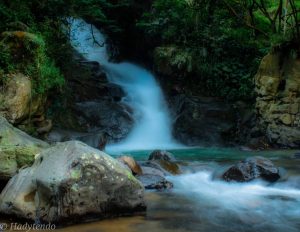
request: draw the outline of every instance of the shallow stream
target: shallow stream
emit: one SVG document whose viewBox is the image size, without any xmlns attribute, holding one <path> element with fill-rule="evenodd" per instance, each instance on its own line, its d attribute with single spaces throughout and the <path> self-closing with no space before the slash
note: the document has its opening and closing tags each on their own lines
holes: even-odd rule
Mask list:
<svg viewBox="0 0 300 232">
<path fill-rule="evenodd" d="M 176 176 L 171 176 L 167 178 L 174 183 L 174 187 L 171 191 L 153 192 L 146 192 L 146 199 L 148 208 L 145 215 L 112 219 L 72 226 L 59 230 L 66 232 L 76 231 L 81 232 L 109 232 L 114 231 L 123 232 L 166 232 L 213 231 L 232 232 L 236 231 L 253 232 L 264 232 L 268 231 L 281 232 L 285 231 L 292 232 L 300 232 L 300 159 L 293 158 L 294 151 L 245 152 L 235 149 L 204 148 L 200 149 L 188 149 L 171 151 L 178 160 L 184 174 Z M 224 170 L 232 164 L 247 157 L 259 155 L 269 158 L 281 169 L 282 178 L 276 184 L 271 184 L 260 181 L 240 184 L 222 182 L 218 178 Z M 146 160 L 149 152 L 132 152 L 131 154 L 138 160 Z"/>
</svg>

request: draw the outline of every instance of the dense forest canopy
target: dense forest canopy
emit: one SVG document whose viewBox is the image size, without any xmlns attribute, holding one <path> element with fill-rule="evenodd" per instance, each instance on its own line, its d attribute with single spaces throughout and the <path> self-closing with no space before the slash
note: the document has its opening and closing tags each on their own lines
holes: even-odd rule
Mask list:
<svg viewBox="0 0 300 232">
<path fill-rule="evenodd" d="M 134 44 L 129 34 L 134 30 L 140 37 L 135 39 L 145 38 L 145 43 L 149 52 L 156 47 L 173 47 L 177 54 L 168 54 L 169 49 L 157 49 L 156 53 L 158 57 L 170 56 L 172 65 L 177 66 L 180 71 L 180 77 L 175 77 L 175 81 L 186 83 L 192 93 L 201 93 L 225 98 L 229 100 L 240 99 L 253 100 L 253 79 L 260 60 L 270 49 L 299 41 L 300 35 L 299 29 L 300 1 L 294 0 L 155 0 L 151 1 L 131 0 L 32 0 L 28 1 L 18 0 L 3 0 L 0 4 L 0 28 L 1 32 L 19 30 L 26 31 L 35 35 L 35 42 L 27 47 L 24 52 L 37 52 L 32 55 L 34 62 L 27 62 L 13 58 L 8 43 L 11 38 L 7 33 L 2 34 L 1 42 L 0 67 L 1 73 L 7 73 L 19 70 L 24 72 L 33 78 L 36 82 L 37 92 L 43 92 L 63 85 L 63 70 L 67 62 L 66 57 L 72 54 L 65 31 L 68 16 L 81 17 L 95 24 L 103 29 L 112 37 L 112 41 L 122 43 Z M 29 48 L 36 43 L 38 44 L 38 49 Z"/>
<path fill-rule="evenodd" d="M 188 0 L 184 1 L 178 0 L 167 0 L 161 1 L 157 0 L 153 2 L 152 10 L 144 14 L 143 19 L 137 24 L 159 44 L 171 44 L 181 48 L 182 54 L 174 59 L 178 66 L 191 67 L 186 69 L 191 71 L 192 85 L 200 82 L 202 86 L 195 86 L 199 90 L 231 99 L 243 98 L 250 99 L 253 92 L 253 84 L 252 79 L 261 57 L 273 47 L 279 46 L 287 42 L 299 40 L 299 12 L 300 2 L 295 1 L 251 0 Z"/>
</svg>

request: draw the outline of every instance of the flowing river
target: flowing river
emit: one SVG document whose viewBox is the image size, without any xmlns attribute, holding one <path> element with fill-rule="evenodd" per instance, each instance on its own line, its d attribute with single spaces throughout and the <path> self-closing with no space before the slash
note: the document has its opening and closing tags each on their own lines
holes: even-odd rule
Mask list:
<svg viewBox="0 0 300 232">
<path fill-rule="evenodd" d="M 113 219 L 72 226 L 61 230 L 65 232 L 77 231 L 84 232 L 92 232 L 96 231 L 107 232 L 115 231 L 122 232 L 169 232 L 174 231 L 178 232 L 211 231 L 234 232 L 239 231 L 248 232 L 264 232 L 268 231 L 281 232 L 300 232 L 300 159 L 291 158 L 294 151 L 243 152 L 236 149 L 205 148 L 201 149 L 188 149 L 172 151 L 185 174 L 167 177 L 174 183 L 174 187 L 171 191 L 155 192 L 147 192 L 146 197 L 148 209 L 145 215 Z M 275 165 L 281 167 L 282 178 L 275 184 L 261 182 L 239 183 L 241 184 L 228 183 L 218 180 L 218 176 L 230 165 L 252 155 L 260 155 L 271 159 Z M 148 152 L 147 151 L 131 153 L 138 161 L 147 159 Z"/>
</svg>

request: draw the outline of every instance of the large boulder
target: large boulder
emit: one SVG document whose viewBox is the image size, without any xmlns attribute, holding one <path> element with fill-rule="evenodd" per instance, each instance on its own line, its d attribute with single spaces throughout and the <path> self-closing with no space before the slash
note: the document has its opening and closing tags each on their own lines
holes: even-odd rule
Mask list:
<svg viewBox="0 0 300 232">
<path fill-rule="evenodd" d="M 227 145 L 232 142 L 231 133 L 236 130 L 237 124 L 237 114 L 230 104 L 226 103 L 214 98 L 200 97 L 188 97 L 184 95 L 177 95 L 170 98 L 170 103 L 171 109 L 174 119 L 174 135 L 177 140 L 187 145 L 195 146 L 200 145 L 205 145 L 209 146 L 214 145 Z"/>
<path fill-rule="evenodd" d="M 5 65 L 12 67 L 5 73 L 0 75 L 1 87 L 2 90 L 0 94 L 0 115 L 4 116 L 11 123 L 15 125 L 21 126 L 25 129 L 31 130 L 35 127 L 44 127 L 43 121 L 46 109 L 47 94 L 43 91 L 45 79 L 51 73 L 45 73 L 43 69 L 45 65 L 44 52 L 45 44 L 43 40 L 40 36 L 24 31 L 6 31 L 0 34 L 0 49 L 6 56 Z M 26 26 L 19 22 L 15 22 L 14 25 L 9 24 L 7 28 L 22 28 L 27 30 Z M 30 70 L 31 75 L 27 76 Z M 49 80 L 46 84 L 50 85 Z"/>
<path fill-rule="evenodd" d="M 107 217 L 128 214 L 139 211 L 145 210 L 144 193 L 144 189 L 141 183 L 125 168 L 121 166 L 119 162 L 101 151 L 92 148 L 78 141 L 72 141 L 58 144 L 41 152 L 32 166 L 22 170 L 10 180 L 0 197 L 0 212 L 5 215 L 16 216 L 28 220 L 32 220 L 44 222 L 61 223 L 66 221 L 69 223 L 76 223 L 80 219 L 99 219 Z"/>
<path fill-rule="evenodd" d="M 129 133 L 134 125 L 134 121 L 131 114 L 130 109 L 123 104 L 118 102 L 114 102 L 108 101 L 104 99 L 104 100 L 91 101 L 78 103 L 76 105 L 76 111 L 78 116 L 78 122 L 82 125 L 88 125 L 87 131 L 105 131 L 108 135 L 108 142 L 111 140 L 115 141 L 119 141 L 125 138 Z"/>
<path fill-rule="evenodd" d="M 125 96 L 123 89 L 118 85 L 108 82 L 107 77 L 102 66 L 98 62 L 85 60 L 80 54 L 74 52 L 74 61 L 66 67 L 67 71 L 65 77 L 67 81 L 66 86 L 69 92 L 64 100 L 65 111 L 57 110 L 55 114 L 54 124 L 63 129 L 77 133 L 79 132 L 85 134 L 83 137 L 76 137 L 76 139 L 84 142 L 93 147 L 98 147 L 102 135 L 107 133 L 107 143 L 117 142 L 123 139 L 128 135 L 132 128 L 134 123 L 132 115 L 133 111 L 122 100 Z M 63 137 L 61 141 L 66 141 Z M 56 136 L 55 141 L 59 138 Z"/>
<path fill-rule="evenodd" d="M 10 74 L 6 76 L 6 83 L 3 90 L 0 94 L 0 102 L 1 100 L 0 109 L 0 114 L 5 117 L 10 123 L 17 124 L 29 118 L 39 117 L 44 114 L 44 105 L 46 99 L 39 95 L 33 96 L 32 89 L 32 84 L 30 78 L 20 73 L 16 74 Z"/>
<path fill-rule="evenodd" d="M 298 55 L 288 48 L 280 50 L 277 50 L 265 56 L 261 62 L 258 72 L 255 78 L 256 92 L 257 93 L 256 106 L 259 127 L 265 134 L 271 143 L 286 147 L 300 147 L 300 59 Z"/>
<path fill-rule="evenodd" d="M 280 177 L 279 170 L 270 160 L 263 157 L 250 157 L 245 160 L 238 163 L 228 169 L 223 175 L 223 179 L 227 181 L 247 182 L 258 178 L 262 178 L 264 180 L 268 181 L 273 182 L 277 181 Z"/>
<path fill-rule="evenodd" d="M 18 129 L 9 124 L 6 119 L 0 116 L 0 179 L 7 180 L 13 176 L 17 172 L 19 168 L 30 165 L 34 162 L 35 156 L 39 153 L 44 149 L 48 147 L 48 144 L 40 140 L 34 138 L 30 136 Z"/>
</svg>

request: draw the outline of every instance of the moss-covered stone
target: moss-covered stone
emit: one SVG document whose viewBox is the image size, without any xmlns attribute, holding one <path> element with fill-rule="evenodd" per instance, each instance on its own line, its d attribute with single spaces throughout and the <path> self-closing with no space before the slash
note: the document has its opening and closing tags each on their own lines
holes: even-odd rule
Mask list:
<svg viewBox="0 0 300 232">
<path fill-rule="evenodd" d="M 12 178 L 7 186 L 2 192 L 0 198 L 0 213 L 18 217 L 29 220 L 33 220 L 38 219 L 45 222 L 59 223 L 65 220 L 69 223 L 76 222 L 80 219 L 86 219 L 90 220 L 92 215 L 98 220 L 102 218 L 122 215 L 145 210 L 144 189 L 141 183 L 125 168 L 116 160 L 108 155 L 98 150 L 92 148 L 78 141 L 69 141 L 71 142 L 60 143 L 42 151 L 32 166 L 21 170 L 19 173 Z M 72 221 L 75 217 L 77 221 Z"/>
<path fill-rule="evenodd" d="M 32 84 L 30 78 L 20 73 L 16 74 L 11 74 L 7 75 L 8 80 L 0 95 L 0 98 L 2 103 L 0 106 L 0 114 L 6 118 L 10 123 L 17 124 L 26 120 L 30 118 L 39 117 L 44 114 L 44 110 L 45 98 L 41 95 L 37 95 L 33 96 L 32 89 Z"/>
<path fill-rule="evenodd" d="M 8 179 L 12 176 L 17 172 L 19 168 L 30 165 L 34 162 L 35 156 L 45 148 L 48 147 L 48 144 L 44 142 L 29 136 L 25 133 L 14 127 L 6 121 L 6 119 L 0 116 L 0 179 Z"/>
</svg>

